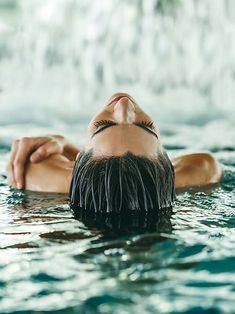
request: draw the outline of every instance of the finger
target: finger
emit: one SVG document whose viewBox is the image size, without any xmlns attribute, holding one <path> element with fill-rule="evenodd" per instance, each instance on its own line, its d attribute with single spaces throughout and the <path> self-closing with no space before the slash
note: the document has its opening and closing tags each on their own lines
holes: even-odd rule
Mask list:
<svg viewBox="0 0 235 314">
<path fill-rule="evenodd" d="M 13 176 L 14 171 L 13 173 L 13 168 L 12 164 L 8 164 L 6 170 L 7 168 L 7 174 L 8 184 L 12 186 L 16 186 L 16 183 Z"/>
<path fill-rule="evenodd" d="M 11 152 L 9 161 L 7 165 L 8 181 L 10 185 L 16 186 L 16 181 L 14 175 L 14 169 L 13 165 L 14 161 L 18 148 L 19 142 L 20 142 L 19 140 L 15 140 L 12 144 L 11 148 Z"/>
<path fill-rule="evenodd" d="M 14 178 L 16 183 L 17 188 L 22 189 L 24 186 L 24 181 L 25 165 L 28 158 L 33 148 L 32 146 L 29 138 L 24 138 L 19 142 L 18 147 L 13 163 Z"/>
<path fill-rule="evenodd" d="M 57 141 L 53 140 L 51 140 L 47 142 L 34 151 L 30 157 L 30 161 L 35 163 L 43 160 L 54 154 L 61 154 L 63 150 L 62 145 L 60 145 Z"/>
</svg>

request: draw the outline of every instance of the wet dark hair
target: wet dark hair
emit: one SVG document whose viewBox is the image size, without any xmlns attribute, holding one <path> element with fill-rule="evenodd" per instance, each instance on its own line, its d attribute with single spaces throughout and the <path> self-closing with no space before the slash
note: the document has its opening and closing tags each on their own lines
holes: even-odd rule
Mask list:
<svg viewBox="0 0 235 314">
<path fill-rule="evenodd" d="M 110 239 L 110 236 L 114 236 L 131 233 L 136 233 L 156 232 L 171 232 L 172 228 L 171 217 L 173 212 L 172 207 L 168 207 L 156 211 L 152 209 L 146 212 L 140 211 L 129 211 L 117 213 L 113 212 L 109 213 L 104 213 L 84 210 L 82 209 L 74 211 L 74 218 L 80 221 L 90 230 L 94 230 L 104 235 L 107 235 Z"/>
<path fill-rule="evenodd" d="M 81 152 L 75 163 L 72 175 L 69 197 L 69 204 L 75 213 L 80 213 L 84 212 L 97 215 L 101 214 L 105 215 L 109 213 L 117 214 L 134 213 L 140 212 L 144 213 L 151 212 L 156 213 L 164 211 L 164 209 L 171 208 L 175 198 L 174 173 L 174 169 L 165 151 L 160 152 L 156 157 L 152 159 L 141 156 L 137 156 L 129 152 L 121 156 L 98 157 L 94 156 L 92 150 L 88 152 Z"/>
</svg>

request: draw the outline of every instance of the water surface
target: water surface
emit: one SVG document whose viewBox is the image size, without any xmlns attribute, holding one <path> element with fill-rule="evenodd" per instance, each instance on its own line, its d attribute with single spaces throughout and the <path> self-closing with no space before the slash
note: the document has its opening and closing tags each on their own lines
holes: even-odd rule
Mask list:
<svg viewBox="0 0 235 314">
<path fill-rule="evenodd" d="M 187 139 L 201 138 L 201 148 L 208 148 L 213 152 L 223 165 L 225 172 L 222 184 L 210 186 L 205 189 L 190 189 L 179 194 L 171 217 L 163 229 L 151 233 L 122 235 L 116 237 L 103 235 L 97 230 L 88 229 L 82 222 L 75 220 L 67 204 L 66 195 L 39 193 L 13 190 L 7 185 L 4 168 L 9 154 L 9 138 L 5 137 L 1 139 L 0 168 L 0 244 L 1 248 L 0 261 L 0 313 L 40 313 L 48 311 L 55 313 L 211 313 L 235 313 L 235 201 L 235 152 L 232 143 L 217 140 L 217 145 L 213 144 L 212 126 L 196 128 L 189 126 L 183 126 L 163 130 L 163 138 L 171 157 L 192 150 L 193 142 Z M 224 138 L 226 133 L 224 128 Z"/>
</svg>

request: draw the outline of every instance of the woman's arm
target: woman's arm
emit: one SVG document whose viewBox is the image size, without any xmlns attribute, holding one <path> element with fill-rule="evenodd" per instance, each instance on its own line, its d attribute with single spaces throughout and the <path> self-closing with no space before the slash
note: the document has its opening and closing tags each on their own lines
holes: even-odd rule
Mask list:
<svg viewBox="0 0 235 314">
<path fill-rule="evenodd" d="M 205 185 L 213 183 L 216 183 L 220 181 L 223 173 L 222 167 L 214 157 L 213 155 L 206 153 L 196 153 L 194 154 L 190 154 L 181 156 L 173 159 L 172 162 L 174 167 L 175 173 L 175 182 L 176 188 L 180 188 L 193 186 L 200 185 Z"/>
<path fill-rule="evenodd" d="M 10 159 L 7 168 L 9 184 L 20 189 L 25 187 L 25 168 L 28 162 L 35 163 L 35 164 L 42 161 L 55 154 L 58 154 L 66 157 L 69 161 L 74 161 L 76 157 L 79 152 L 79 148 L 72 144 L 65 138 L 59 135 L 51 135 L 53 136 L 33 137 L 25 137 L 17 140 L 13 142 L 11 152 Z"/>
</svg>

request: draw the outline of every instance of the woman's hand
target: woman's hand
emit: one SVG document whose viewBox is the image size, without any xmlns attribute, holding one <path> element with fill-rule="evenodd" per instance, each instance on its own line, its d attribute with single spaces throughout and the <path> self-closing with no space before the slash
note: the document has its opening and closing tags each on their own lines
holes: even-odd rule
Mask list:
<svg viewBox="0 0 235 314">
<path fill-rule="evenodd" d="M 12 145 L 11 153 L 9 162 L 7 168 L 9 184 L 20 189 L 24 188 L 25 182 L 25 171 L 26 165 L 28 161 L 35 163 L 42 161 L 54 154 L 62 154 L 70 160 L 75 160 L 76 156 L 79 152 L 78 148 L 71 144 L 62 136 L 56 135 L 51 136 L 35 137 L 24 137 L 20 139 L 15 140 Z"/>
</svg>

